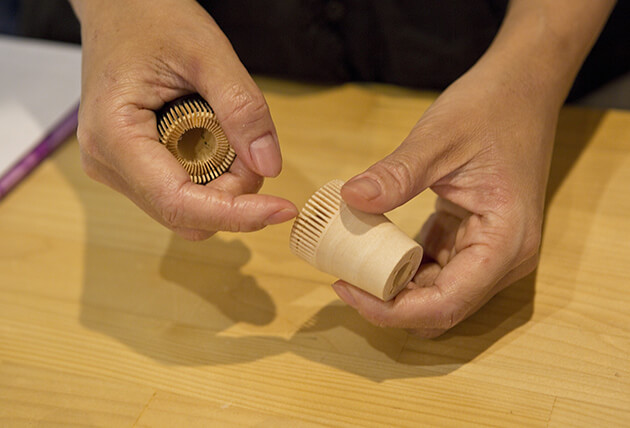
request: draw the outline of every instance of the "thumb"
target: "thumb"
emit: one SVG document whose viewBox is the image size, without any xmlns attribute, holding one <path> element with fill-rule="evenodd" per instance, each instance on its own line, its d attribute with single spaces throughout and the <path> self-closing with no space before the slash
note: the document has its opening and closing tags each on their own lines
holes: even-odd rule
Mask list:
<svg viewBox="0 0 630 428">
<path fill-rule="evenodd" d="M 364 212 L 379 213 L 385 213 L 407 202 L 432 184 L 436 178 L 432 166 L 433 160 L 438 156 L 433 156 L 428 152 L 422 150 L 419 141 L 413 142 L 406 140 L 392 153 L 363 172 L 346 182 L 341 191 L 341 195 L 347 204 Z"/>
<path fill-rule="evenodd" d="M 196 66 L 186 70 L 186 77 L 195 88 L 211 105 L 230 143 L 239 157 L 249 169 L 264 177 L 275 177 L 281 172 L 282 160 L 276 130 L 267 104 L 263 94 L 240 61 L 226 37 L 218 29 L 207 42 L 207 46 L 200 42 L 199 52 L 193 52 Z M 207 52 L 214 52 L 208 56 Z"/>
</svg>

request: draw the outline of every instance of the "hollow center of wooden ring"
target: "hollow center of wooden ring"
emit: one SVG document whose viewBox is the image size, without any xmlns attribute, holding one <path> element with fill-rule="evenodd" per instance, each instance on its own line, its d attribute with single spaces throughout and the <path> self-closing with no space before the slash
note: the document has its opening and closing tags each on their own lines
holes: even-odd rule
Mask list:
<svg viewBox="0 0 630 428">
<path fill-rule="evenodd" d="M 403 284 L 407 283 L 410 279 L 410 277 L 413 272 L 411 272 L 411 266 L 412 268 L 411 262 L 407 262 L 399 269 L 394 278 L 391 285 L 391 289 L 387 291 L 391 292 L 400 288 Z"/>
<path fill-rule="evenodd" d="M 216 149 L 217 143 L 216 139 L 211 132 L 204 128 L 192 128 L 184 133 L 181 137 L 177 145 L 177 149 L 181 157 L 189 161 L 198 160 L 203 160 L 211 158 Z"/>
</svg>

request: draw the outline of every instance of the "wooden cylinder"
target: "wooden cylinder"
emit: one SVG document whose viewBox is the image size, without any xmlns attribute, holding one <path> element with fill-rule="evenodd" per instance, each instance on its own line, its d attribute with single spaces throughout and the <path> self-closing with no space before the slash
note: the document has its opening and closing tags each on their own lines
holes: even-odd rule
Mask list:
<svg viewBox="0 0 630 428">
<path fill-rule="evenodd" d="M 290 239 L 290 247 L 292 252 L 320 270 L 344 280 L 385 301 L 392 299 L 408 284 L 419 267 L 423 252 L 421 246 L 406 235 L 383 215 L 366 213 L 351 208 L 341 199 L 340 191 L 344 181 L 333 180 L 322 187 L 310 198 L 293 224 Z"/>
<path fill-rule="evenodd" d="M 196 94 L 180 98 L 167 104 L 157 113 L 158 127 L 160 142 L 173 154 L 188 173 L 194 183 L 204 184 L 220 176 L 229 169 L 236 156 L 211 107 L 200 95 Z"/>
</svg>

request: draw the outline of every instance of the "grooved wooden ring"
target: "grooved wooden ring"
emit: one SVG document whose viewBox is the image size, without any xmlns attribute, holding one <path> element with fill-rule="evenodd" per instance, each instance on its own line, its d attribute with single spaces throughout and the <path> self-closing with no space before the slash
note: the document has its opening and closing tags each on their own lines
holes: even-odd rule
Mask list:
<svg viewBox="0 0 630 428">
<path fill-rule="evenodd" d="M 340 180 L 332 180 L 323 186 L 313 194 L 297 217 L 292 227 L 289 246 L 292 252 L 318 269 L 342 279 L 385 301 L 392 299 L 411 281 L 421 262 L 423 251 L 420 245 L 406 235 L 384 215 L 361 212 L 350 207 L 342 200 L 340 192 L 344 183 Z"/>
<path fill-rule="evenodd" d="M 338 178 L 327 183 L 323 186 L 311 196 L 295 220 L 290 235 L 290 248 L 292 252 L 306 261 L 311 264 L 315 264 L 315 255 L 321 239 L 324 233 L 333 219 L 339 214 L 341 199 L 340 192 L 344 182 Z"/>
<path fill-rule="evenodd" d="M 228 170 L 235 159 L 236 155 L 220 125 L 209 103 L 200 96 L 196 94 L 180 98 L 164 106 L 158 113 L 158 130 L 161 143 L 173 154 L 188 173 L 193 183 L 205 184 L 217 178 Z"/>
</svg>

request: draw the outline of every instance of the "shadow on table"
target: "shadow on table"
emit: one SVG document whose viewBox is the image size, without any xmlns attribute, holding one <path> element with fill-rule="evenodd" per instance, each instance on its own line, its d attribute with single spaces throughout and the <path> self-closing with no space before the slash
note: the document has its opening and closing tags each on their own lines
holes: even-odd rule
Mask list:
<svg viewBox="0 0 630 428">
<path fill-rule="evenodd" d="M 231 327 L 240 324 L 263 327 L 277 318 L 277 308 L 269 293 L 258 284 L 255 278 L 242 273 L 241 269 L 251 257 L 250 249 L 238 239 L 228 241 L 216 236 L 205 242 L 195 243 L 173 237 L 159 263 L 140 246 L 131 258 L 127 252 L 101 245 L 103 233 L 119 234 L 121 239 L 133 240 L 133 231 L 116 230 L 117 225 L 124 224 L 126 216 L 138 216 L 138 209 L 126 202 L 110 203 L 119 196 L 96 189 L 97 184 L 87 181 L 78 167 L 78 160 L 64 152 L 54 159 L 76 190 L 83 204 L 86 216 L 87 240 L 80 321 L 86 327 L 113 337 L 141 354 L 166 364 L 193 366 L 235 364 L 289 352 L 378 382 L 394 378 L 444 375 L 474 359 L 504 336 L 526 323 L 533 315 L 536 273 L 531 274 L 500 293 L 475 314 L 436 340 L 421 340 L 410 337 L 403 331 L 376 328 L 364 320 L 352 309 L 338 302 L 328 304 L 313 314 L 289 337 L 263 335 L 237 336 L 223 333 Z M 552 165 L 547 202 L 551 203 L 557 191 L 595 132 L 602 117 L 601 113 L 582 110 L 572 110 L 561 115 L 556 148 Z M 298 170 L 287 168 L 282 176 L 302 193 L 309 194 L 316 188 Z M 111 207 L 111 212 L 103 215 L 104 206 Z M 209 260 L 208 264 L 198 263 L 201 259 Z"/>
</svg>

